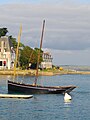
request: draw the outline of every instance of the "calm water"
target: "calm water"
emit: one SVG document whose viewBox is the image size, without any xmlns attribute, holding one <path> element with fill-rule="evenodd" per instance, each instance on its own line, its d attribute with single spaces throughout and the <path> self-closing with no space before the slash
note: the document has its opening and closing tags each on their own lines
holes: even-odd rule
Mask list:
<svg viewBox="0 0 90 120">
<path fill-rule="evenodd" d="M 51 85 L 69 85 L 71 84 L 79 86 L 75 90 L 71 92 L 72 100 L 71 102 L 67 103 L 64 102 L 63 97 L 65 96 L 58 94 L 60 95 L 53 94 L 55 95 L 34 95 L 34 97 L 30 99 L 10 99 L 0 98 L 0 120 L 90 120 L 90 75 L 64 75 L 60 76 L 52 76 L 48 77 L 44 76 L 43 77 L 39 77 L 38 84 Z M 0 76 L 0 93 L 7 93 L 7 79 L 11 79 L 11 76 Z M 23 78 L 21 75 L 18 79 L 20 82 L 21 78 L 27 83 L 32 83 L 34 79 L 34 77 L 31 77 L 27 76 Z"/>
</svg>

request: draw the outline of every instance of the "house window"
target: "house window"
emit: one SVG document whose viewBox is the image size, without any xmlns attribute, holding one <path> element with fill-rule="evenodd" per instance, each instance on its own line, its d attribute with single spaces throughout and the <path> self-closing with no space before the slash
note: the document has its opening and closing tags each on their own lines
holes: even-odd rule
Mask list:
<svg viewBox="0 0 90 120">
<path fill-rule="evenodd" d="M 6 61 L 3 62 L 4 66 L 6 66 Z"/>
<path fill-rule="evenodd" d="M 5 47 L 4 52 L 7 52 L 7 49 Z"/>
<path fill-rule="evenodd" d="M 2 61 L 0 61 L 0 66 L 2 66 Z"/>
<path fill-rule="evenodd" d="M 5 41 L 4 43 L 4 48 L 5 46 Z"/>
</svg>

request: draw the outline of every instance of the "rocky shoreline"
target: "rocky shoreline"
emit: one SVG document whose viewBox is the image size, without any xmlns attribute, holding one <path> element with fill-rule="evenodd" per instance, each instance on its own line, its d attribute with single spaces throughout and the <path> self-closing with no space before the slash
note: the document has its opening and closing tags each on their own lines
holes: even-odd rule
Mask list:
<svg viewBox="0 0 90 120">
<path fill-rule="evenodd" d="M 90 71 L 80 71 L 66 70 L 61 70 L 63 71 L 55 70 L 51 70 L 49 71 L 39 71 L 39 75 L 42 76 L 48 76 L 59 75 L 72 74 L 79 74 L 83 75 L 86 74 L 90 74 Z M 36 71 L 34 70 L 16 70 L 16 75 L 26 75 L 35 76 Z M 14 75 L 14 71 L 12 70 L 0 70 L 0 75 Z"/>
</svg>

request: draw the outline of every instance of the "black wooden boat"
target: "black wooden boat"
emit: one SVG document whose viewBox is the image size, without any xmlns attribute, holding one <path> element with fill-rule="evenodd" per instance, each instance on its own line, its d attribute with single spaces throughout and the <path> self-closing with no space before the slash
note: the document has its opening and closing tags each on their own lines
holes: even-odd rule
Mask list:
<svg viewBox="0 0 90 120">
<path fill-rule="evenodd" d="M 42 34 L 41 37 L 40 48 L 38 56 L 37 64 L 36 73 L 36 77 L 34 83 L 35 84 L 28 84 L 16 82 L 10 81 L 8 81 L 8 92 L 10 93 L 14 92 L 17 93 L 32 94 L 62 94 L 66 92 L 69 93 L 70 92 L 75 88 L 77 87 L 73 85 L 67 86 L 43 86 L 37 85 L 38 71 L 39 61 L 40 57 L 40 53 L 42 46 L 43 35 L 44 29 L 45 21 L 44 19 L 43 24 Z M 20 31 L 20 36 L 17 38 L 19 38 L 18 43 L 16 55 L 16 61 L 14 65 L 15 65 L 14 70 L 15 71 L 14 74 L 15 77 L 16 67 L 17 61 L 18 51 L 20 40 L 21 33 Z"/>
<path fill-rule="evenodd" d="M 70 92 L 75 88 L 77 87 L 72 85 L 68 86 L 51 86 L 53 87 L 49 86 L 42 86 L 38 85 L 26 84 L 17 82 L 9 81 L 8 82 L 8 92 L 10 93 L 14 92 L 12 93 L 17 93 L 32 94 L 62 94 L 66 92 L 69 93 Z"/>
</svg>

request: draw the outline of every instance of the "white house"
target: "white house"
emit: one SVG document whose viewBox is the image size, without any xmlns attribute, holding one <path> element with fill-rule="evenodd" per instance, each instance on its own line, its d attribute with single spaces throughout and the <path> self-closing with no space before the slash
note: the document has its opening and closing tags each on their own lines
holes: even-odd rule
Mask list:
<svg viewBox="0 0 90 120">
<path fill-rule="evenodd" d="M 5 68 L 10 69 L 14 66 L 12 65 L 14 65 L 15 53 L 13 49 L 13 46 L 10 40 L 7 36 L 3 36 L 5 37 L 1 37 L 0 40 L 0 69 L 7 69 Z"/>
<path fill-rule="evenodd" d="M 51 53 L 49 52 L 43 52 L 43 63 L 42 61 L 40 66 L 43 70 L 44 69 L 52 68 L 52 58 L 53 60 Z"/>
</svg>

